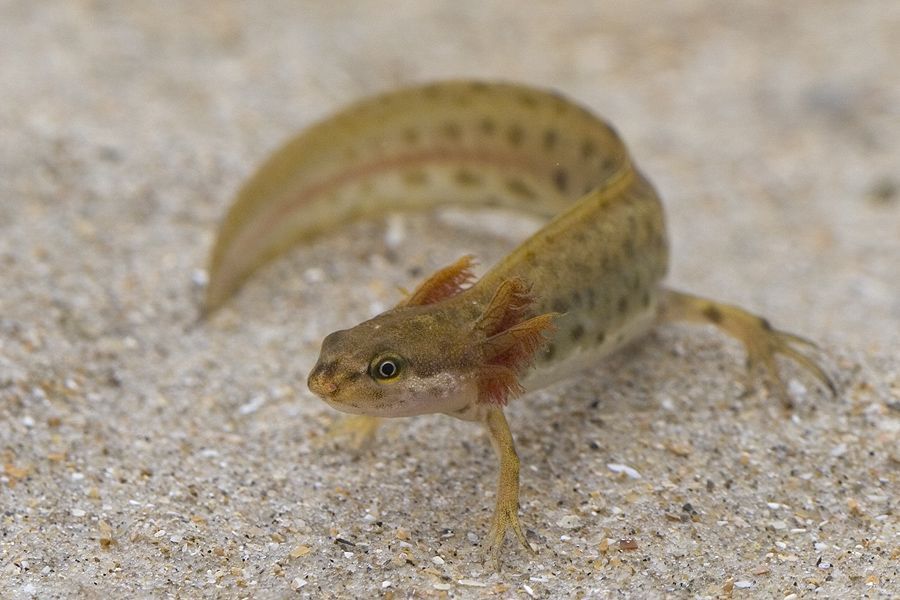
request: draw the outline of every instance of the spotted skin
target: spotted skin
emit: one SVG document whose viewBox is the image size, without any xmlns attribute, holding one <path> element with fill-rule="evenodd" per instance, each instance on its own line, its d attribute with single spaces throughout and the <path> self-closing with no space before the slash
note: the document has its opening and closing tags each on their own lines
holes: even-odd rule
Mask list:
<svg viewBox="0 0 900 600">
<path fill-rule="evenodd" d="M 396 307 L 354 327 L 328 335 L 308 379 L 309 388 L 335 408 L 358 415 L 351 427 L 359 440 L 370 439 L 378 418 L 440 412 L 485 424 L 500 462 L 495 512 L 485 545 L 486 555 L 497 567 L 507 530 L 531 550 L 518 516 L 519 461 L 502 407 L 525 390 L 538 389 L 587 367 L 666 320 L 686 320 L 712 324 L 745 344 L 751 366 L 759 367 L 784 398 L 785 386 L 774 361 L 779 354 L 792 359 L 833 390 L 827 374 L 800 348 L 811 345 L 806 340 L 772 328 L 768 322 L 739 308 L 664 288 L 661 283 L 668 267 L 668 244 L 662 207 L 654 188 L 634 165 L 616 131 L 589 111 L 554 93 L 518 85 L 453 81 L 400 90 L 362 101 L 304 131 L 272 155 L 242 188 L 219 230 L 212 254 L 204 312 L 219 307 L 254 270 L 300 240 L 308 240 L 353 220 L 398 211 L 429 209 L 442 205 L 509 207 L 545 218 L 549 222 L 475 282 L 467 256 L 432 276 Z M 379 369 L 386 359 L 392 368 Z"/>
</svg>

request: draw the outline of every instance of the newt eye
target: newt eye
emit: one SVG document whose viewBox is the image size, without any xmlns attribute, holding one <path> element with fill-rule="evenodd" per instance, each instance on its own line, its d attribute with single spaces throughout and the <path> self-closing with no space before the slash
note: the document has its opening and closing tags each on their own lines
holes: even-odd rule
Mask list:
<svg viewBox="0 0 900 600">
<path fill-rule="evenodd" d="M 379 356 L 371 362 L 369 371 L 371 376 L 375 379 L 381 381 L 387 381 L 392 380 L 399 376 L 401 370 L 402 360 L 400 357 L 393 355 Z"/>
</svg>

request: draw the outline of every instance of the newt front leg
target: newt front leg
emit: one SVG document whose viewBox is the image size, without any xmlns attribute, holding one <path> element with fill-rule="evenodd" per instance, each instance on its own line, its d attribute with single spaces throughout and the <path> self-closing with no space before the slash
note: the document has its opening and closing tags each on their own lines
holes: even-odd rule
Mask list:
<svg viewBox="0 0 900 600">
<path fill-rule="evenodd" d="M 495 568 L 499 570 L 500 564 L 500 553 L 504 542 L 507 529 L 511 528 L 522 545 L 530 551 L 535 552 L 527 540 L 518 517 L 519 475 L 520 462 L 515 449 L 513 439 L 502 409 L 498 407 L 493 407 L 486 412 L 484 422 L 490 435 L 491 441 L 499 460 L 499 475 L 495 511 L 485 545 L 485 559 L 490 558 Z"/>
</svg>

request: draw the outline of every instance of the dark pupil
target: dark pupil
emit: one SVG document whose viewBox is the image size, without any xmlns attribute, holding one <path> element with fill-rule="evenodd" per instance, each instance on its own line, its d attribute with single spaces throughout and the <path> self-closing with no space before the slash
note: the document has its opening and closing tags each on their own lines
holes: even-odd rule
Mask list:
<svg viewBox="0 0 900 600">
<path fill-rule="evenodd" d="M 384 360 L 386 361 L 381 362 L 378 368 L 379 375 L 384 378 L 390 378 L 396 375 L 397 371 L 397 368 L 394 362 L 389 360 Z"/>
</svg>

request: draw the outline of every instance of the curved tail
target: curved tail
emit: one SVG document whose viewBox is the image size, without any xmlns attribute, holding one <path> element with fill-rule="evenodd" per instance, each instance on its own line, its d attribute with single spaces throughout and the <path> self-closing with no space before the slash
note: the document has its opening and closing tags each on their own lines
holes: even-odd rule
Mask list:
<svg viewBox="0 0 900 600">
<path fill-rule="evenodd" d="M 549 218 L 629 165 L 627 153 L 617 134 L 602 120 L 552 92 L 508 84 L 457 81 L 414 87 L 364 100 L 301 133 L 275 152 L 243 186 L 221 225 L 211 255 L 204 313 L 217 309 L 252 272 L 299 241 L 308 239 L 349 221 L 390 211 L 423 209 L 446 204 L 511 207 Z"/>
</svg>

